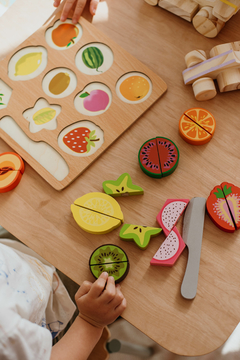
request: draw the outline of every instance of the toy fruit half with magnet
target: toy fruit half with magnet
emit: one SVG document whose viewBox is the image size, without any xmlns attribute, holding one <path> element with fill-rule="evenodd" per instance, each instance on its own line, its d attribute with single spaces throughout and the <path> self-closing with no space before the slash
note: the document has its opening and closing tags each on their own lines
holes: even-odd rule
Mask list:
<svg viewBox="0 0 240 360">
<path fill-rule="evenodd" d="M 124 173 L 116 180 L 110 180 L 104 181 L 102 185 L 105 192 L 106 193 L 114 197 L 116 196 L 133 195 L 137 195 L 142 194 L 144 193 L 143 189 L 139 186 L 133 184 L 130 176 L 128 173 Z"/>
<path fill-rule="evenodd" d="M 205 144 L 211 140 L 216 128 L 216 122 L 212 114 L 207 110 L 200 108 L 193 108 L 184 112 L 180 119 L 179 124 L 179 131 L 182 138 L 187 142 L 193 145 L 201 145 Z"/>
<path fill-rule="evenodd" d="M 90 257 L 89 264 L 90 270 L 93 275 L 96 279 L 104 272 L 108 272 L 109 276 L 113 276 L 116 283 L 120 282 L 127 276 L 129 269 L 129 263 L 128 258 L 124 250 L 119 247 L 115 245 L 110 244 L 106 244 L 101 246 L 94 250 Z"/>
<path fill-rule="evenodd" d="M 180 216 L 181 216 L 189 202 L 189 199 L 168 199 L 160 211 L 157 216 L 157 220 L 159 224 L 163 230 L 166 236 L 167 235 L 168 235 L 172 229 L 176 224 Z"/>
<path fill-rule="evenodd" d="M 210 217 L 214 224 L 222 230 L 228 232 L 233 232 L 240 228 L 240 188 L 230 183 L 224 182 L 214 187 L 209 196 L 206 203 L 207 210 Z"/>
<path fill-rule="evenodd" d="M 0 193 L 8 192 L 9 191 L 15 188 L 19 183 L 21 179 L 22 175 L 24 171 L 24 163 L 22 159 L 18 154 L 10 152 L 8 152 L 0 154 Z"/>
<path fill-rule="evenodd" d="M 116 200 L 110 196 L 106 194 L 97 192 L 93 192 L 84 195 L 73 202 L 75 203 L 71 205 L 71 210 L 74 218 L 77 223 L 81 228 L 87 232 L 95 234 L 104 234 L 109 232 L 121 225 L 123 222 L 123 215 L 120 207 Z"/>
<path fill-rule="evenodd" d="M 169 175 L 173 173 L 176 168 L 178 164 L 179 158 L 179 152 L 177 147 L 174 142 L 167 138 L 163 137 L 157 137 L 148 140 L 142 145 L 139 151 L 138 158 L 140 166 L 144 173 L 151 177 L 157 178 L 161 178 Z"/>
</svg>

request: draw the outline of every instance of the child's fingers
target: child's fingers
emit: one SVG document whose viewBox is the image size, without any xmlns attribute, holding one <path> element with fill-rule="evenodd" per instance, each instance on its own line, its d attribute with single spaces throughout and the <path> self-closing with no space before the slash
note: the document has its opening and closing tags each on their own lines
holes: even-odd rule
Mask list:
<svg viewBox="0 0 240 360">
<path fill-rule="evenodd" d="M 126 308 L 127 307 L 127 303 L 126 298 L 123 298 L 122 302 L 118 305 L 115 309 L 116 318 L 121 315 Z"/>
<path fill-rule="evenodd" d="M 74 23 L 77 23 L 83 11 L 86 4 L 86 1 L 88 0 L 78 0 L 76 4 L 76 5 L 72 19 L 73 24 Z"/>
<path fill-rule="evenodd" d="M 93 284 L 89 292 L 89 295 L 93 298 L 98 298 L 102 293 L 106 285 L 107 280 L 108 278 L 108 274 L 107 272 L 103 272 L 99 277 Z"/>
<path fill-rule="evenodd" d="M 53 6 L 56 7 L 58 7 L 60 4 L 61 0 L 54 0 Z"/>
<path fill-rule="evenodd" d="M 98 5 L 100 1 L 101 0 L 91 0 L 90 5 L 90 11 L 91 15 L 95 15 Z"/>
<path fill-rule="evenodd" d="M 76 294 L 75 295 L 75 299 L 77 299 L 86 294 L 89 292 L 93 284 L 92 283 L 88 281 L 84 281 L 82 285 L 79 288 Z"/>
<path fill-rule="evenodd" d="M 109 278 L 108 276 L 106 287 L 104 291 L 101 296 L 101 298 L 104 303 L 108 303 L 112 301 L 115 298 L 116 294 L 116 290 L 115 281 L 113 277 L 111 275 Z"/>
<path fill-rule="evenodd" d="M 63 8 L 60 19 L 63 23 L 67 18 L 69 13 L 76 1 L 77 0 L 67 0 Z"/>
</svg>

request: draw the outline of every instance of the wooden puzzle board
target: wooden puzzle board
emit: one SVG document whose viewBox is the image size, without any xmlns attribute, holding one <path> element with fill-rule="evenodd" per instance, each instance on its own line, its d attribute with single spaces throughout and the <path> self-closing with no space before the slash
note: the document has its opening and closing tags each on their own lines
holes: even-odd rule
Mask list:
<svg viewBox="0 0 240 360">
<path fill-rule="evenodd" d="M 54 16 L 51 20 L 31 36 L 0 63 L 0 91 L 1 89 L 1 80 L 13 90 L 7 106 L 1 109 L 0 104 L 0 136 L 52 186 L 57 190 L 61 190 L 67 186 L 95 160 L 158 99 L 167 89 L 165 82 L 145 65 L 132 56 L 83 18 L 81 18 L 82 35 L 77 43 L 64 50 L 59 50 L 50 47 L 45 38 L 45 32 L 59 20 L 58 16 Z M 104 142 L 92 155 L 82 157 L 74 156 L 64 151 L 58 144 L 58 137 L 62 130 L 66 128 L 71 124 L 86 120 L 90 121 L 103 131 L 104 137 Z M 14 77 L 14 69 L 10 70 L 11 59 L 21 50 L 30 47 L 45 48 L 47 53 L 46 67 L 35 78 L 27 80 L 22 78 L 18 81 L 10 79 L 8 72 Z M 107 71 L 101 73 L 96 71 L 90 75 L 82 72 L 76 67 L 75 58 L 82 47 L 91 44 L 105 44 L 113 52 L 113 63 Z M 91 116 L 78 112 L 74 105 L 74 99 L 88 85 L 93 83 L 99 83 L 108 87 L 112 96 L 111 104 L 104 113 L 96 112 Z M 151 96 L 146 96 L 146 100 L 135 103 L 122 101 L 116 93 L 116 83 L 125 74 L 132 73 L 136 76 L 136 72 L 149 79 L 152 86 Z M 51 96 L 44 91 L 43 85 L 46 74 L 50 74 L 53 69 L 61 69 L 75 73 L 75 89 L 65 97 Z M 31 109 L 33 115 L 39 110 L 38 101 L 45 99 L 45 108 L 53 106 L 59 109 L 55 129 L 44 128 L 36 132 L 32 131 L 23 113 Z M 49 144 L 55 151 L 45 147 L 45 143 Z M 15 59 L 15 66 L 19 59 Z"/>
</svg>

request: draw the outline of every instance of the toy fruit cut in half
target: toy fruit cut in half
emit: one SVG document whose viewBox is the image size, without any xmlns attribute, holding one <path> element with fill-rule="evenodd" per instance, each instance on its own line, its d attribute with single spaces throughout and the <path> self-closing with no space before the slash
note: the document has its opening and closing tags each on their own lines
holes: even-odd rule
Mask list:
<svg viewBox="0 0 240 360">
<path fill-rule="evenodd" d="M 193 108 L 184 112 L 180 119 L 179 124 L 179 131 L 182 138 L 187 142 L 193 145 L 201 145 L 205 144 L 211 140 L 216 128 L 216 122 L 212 114 L 207 110 L 200 108 Z"/>
<path fill-rule="evenodd" d="M 87 232 L 95 234 L 104 234 L 109 232 L 121 225 L 123 222 L 123 215 L 120 207 L 116 200 L 109 195 L 97 192 L 93 192 L 84 195 L 73 202 L 75 203 L 71 205 L 71 210 L 74 218 L 77 223 L 81 228 Z"/>
<path fill-rule="evenodd" d="M 8 192 L 9 191 L 15 188 L 19 183 L 21 179 L 22 175 L 24 171 L 24 163 L 22 159 L 18 154 L 10 152 L 8 152 L 0 154 L 0 193 Z"/>
<path fill-rule="evenodd" d="M 206 205 L 209 216 L 216 226 L 222 230 L 228 232 L 233 232 L 240 228 L 240 188 L 230 183 L 224 182 L 219 185 L 215 186 L 211 192 L 207 200 Z"/>
<path fill-rule="evenodd" d="M 161 137 L 157 137 L 149 140 L 144 143 L 141 147 L 139 151 L 138 158 L 140 166 L 144 173 L 151 177 L 158 178 L 165 177 L 173 173 L 176 168 L 178 164 L 179 158 L 179 152 L 177 147 L 174 142 L 167 138 Z"/>
<path fill-rule="evenodd" d="M 133 240 L 139 248 L 144 249 L 142 250 L 146 249 L 150 241 L 151 237 L 156 236 L 162 231 L 162 229 L 153 227 L 143 226 L 138 225 L 124 224 L 121 230 L 119 235 L 122 240 L 130 241 Z"/>
<path fill-rule="evenodd" d="M 172 266 L 176 261 L 184 249 L 185 248 L 185 244 L 183 240 L 176 227 L 174 227 L 160 247 L 150 262 L 151 265 Z"/>
<path fill-rule="evenodd" d="M 111 244 L 106 244 L 101 246 L 94 250 L 90 257 L 89 264 L 90 270 L 93 275 L 96 279 L 103 273 L 101 272 L 107 272 L 109 276 L 113 276 L 116 283 L 120 282 L 127 276 L 129 269 L 129 261 L 127 256 L 125 252 L 119 247 L 115 245 Z"/>
<path fill-rule="evenodd" d="M 168 199 L 160 211 L 157 216 L 157 220 L 159 224 L 163 230 L 165 235 L 168 236 L 171 231 L 176 224 L 180 216 L 181 216 L 189 202 L 189 199 Z"/>
</svg>

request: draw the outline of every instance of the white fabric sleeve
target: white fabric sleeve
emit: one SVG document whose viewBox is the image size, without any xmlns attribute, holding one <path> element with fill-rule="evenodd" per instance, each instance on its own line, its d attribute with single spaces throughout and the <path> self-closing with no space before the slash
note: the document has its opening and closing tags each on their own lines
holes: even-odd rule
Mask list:
<svg viewBox="0 0 240 360">
<path fill-rule="evenodd" d="M 49 360 L 51 355 L 52 343 L 52 337 L 49 330 L 20 317 L 16 312 L 8 309 L 0 309 L 0 356 L 1 360 Z"/>
</svg>

